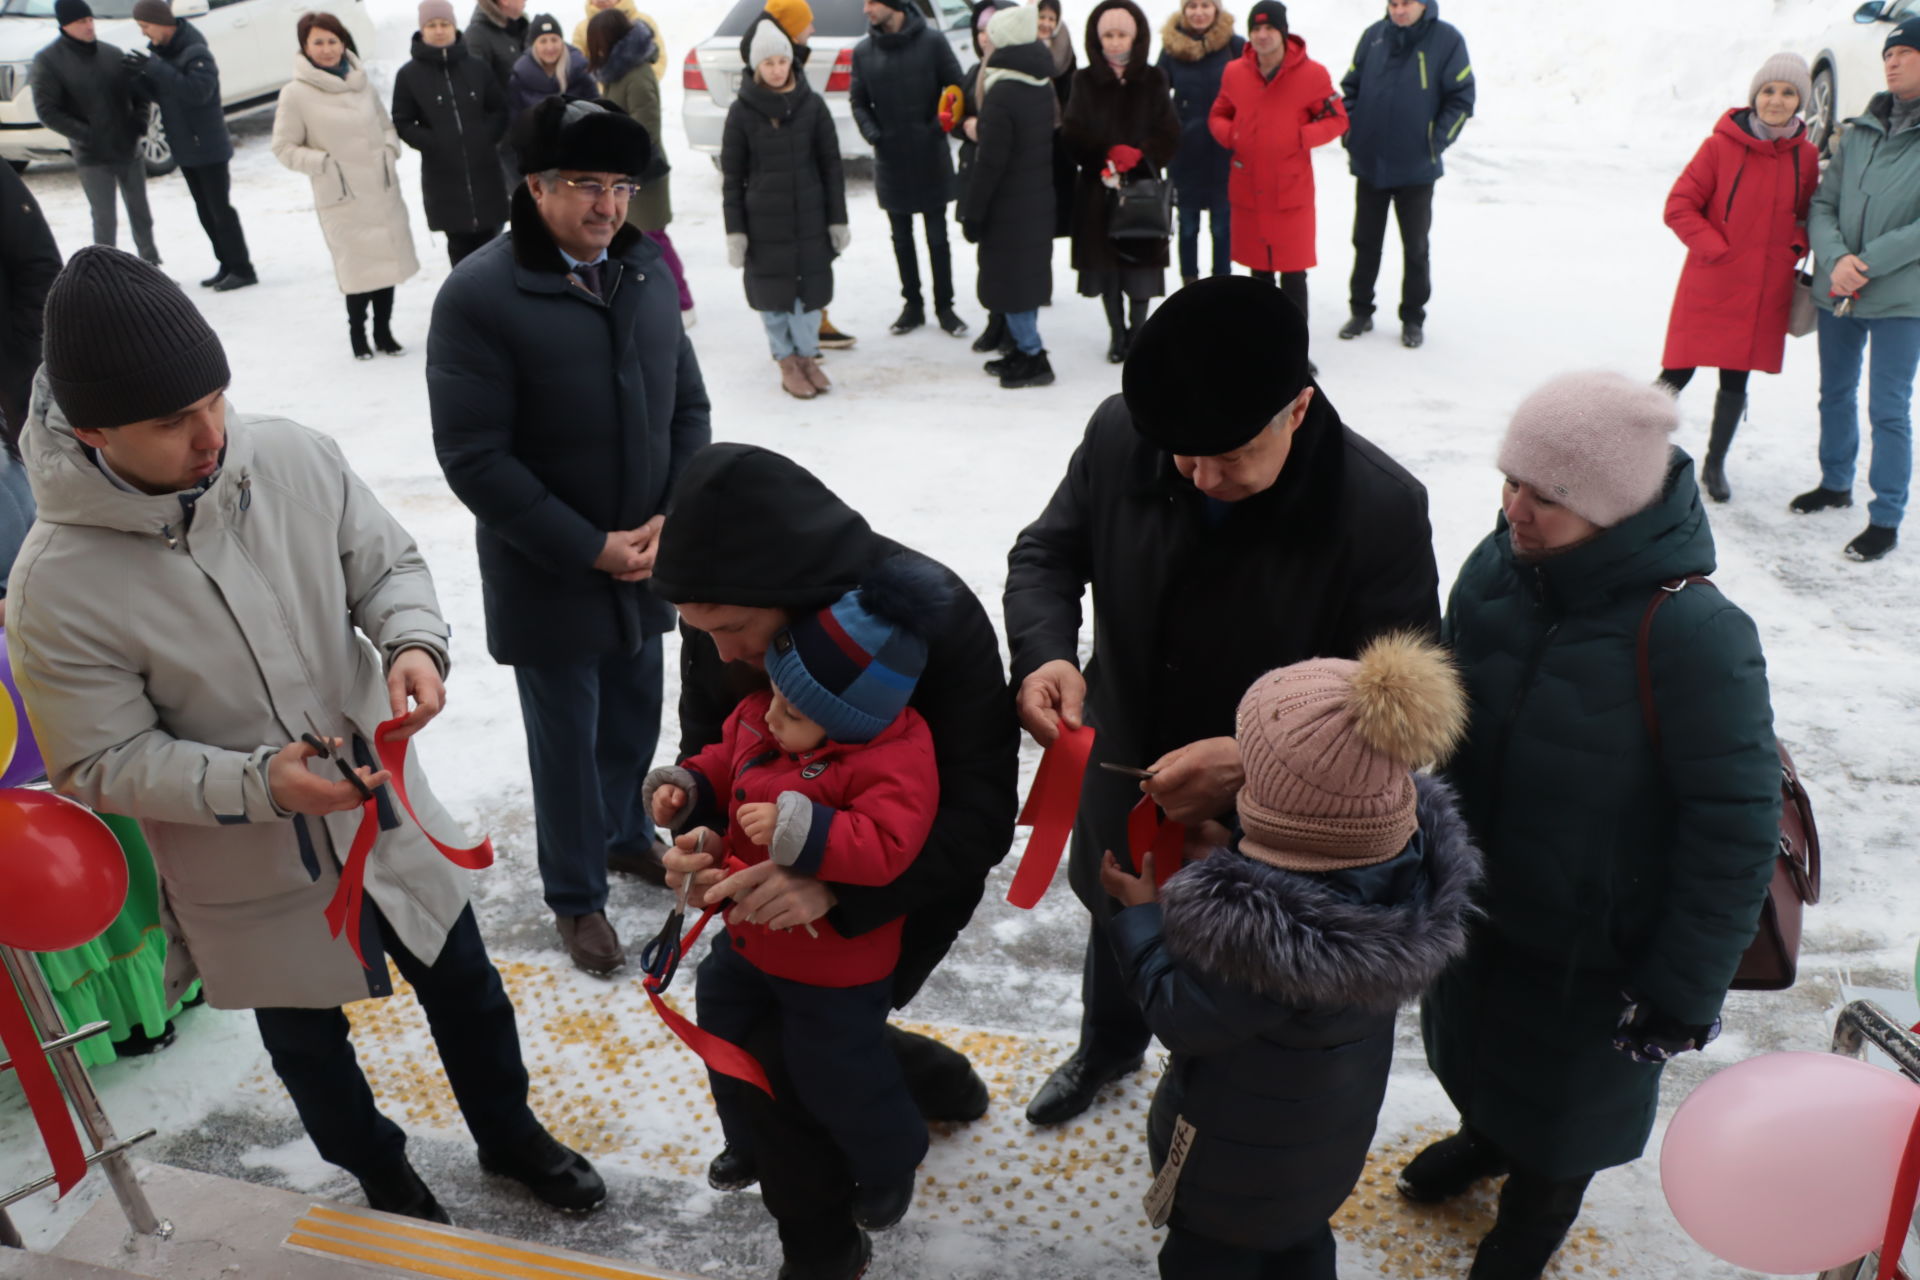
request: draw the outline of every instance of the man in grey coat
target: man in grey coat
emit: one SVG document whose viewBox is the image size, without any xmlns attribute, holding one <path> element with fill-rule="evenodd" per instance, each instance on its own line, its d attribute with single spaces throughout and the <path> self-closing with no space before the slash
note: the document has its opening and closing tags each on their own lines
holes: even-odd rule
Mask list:
<svg viewBox="0 0 1920 1280">
<path fill-rule="evenodd" d="M 145 130 L 145 111 L 135 100 L 132 70 L 124 64 L 122 49 L 96 39 L 93 12 L 85 0 L 55 0 L 54 10 L 62 35 L 37 53 L 32 63 L 31 82 L 35 110 L 41 122 L 67 139 L 92 216 L 94 243 L 108 245 L 117 243 L 116 187 L 127 208 L 128 218 L 140 256 L 152 265 L 160 264 L 147 197 L 145 167 L 137 145 Z"/>
<path fill-rule="evenodd" d="M 354 1055 L 342 1003 L 390 994 L 389 956 L 419 997 L 484 1169 L 519 1180 L 550 1206 L 581 1212 L 604 1200 L 604 1185 L 586 1160 L 555 1141 L 532 1113 L 513 1009 L 484 947 L 463 877 L 427 838 L 464 844 L 411 759 L 400 781 L 374 763 L 376 728 L 392 717 L 401 739 L 427 724 L 443 706 L 448 634 L 427 569 L 409 535 L 378 502 L 328 437 L 284 419 L 240 416 L 225 401 L 229 370 L 219 339 L 172 281 L 130 255 L 92 246 L 76 254 L 48 293 L 44 361 L 21 444 L 39 513 L 15 561 L 9 591 L 8 651 L 56 791 L 140 821 L 160 875 L 169 942 L 167 999 L 178 999 L 197 972 L 214 1007 L 253 1009 L 272 1062 L 321 1155 L 356 1176 L 374 1208 L 444 1222 L 446 1216 L 405 1157 L 405 1134 L 379 1111 Z M 379 827 L 365 864 L 363 909 L 336 931 L 327 911 L 362 823 Z"/>
</svg>

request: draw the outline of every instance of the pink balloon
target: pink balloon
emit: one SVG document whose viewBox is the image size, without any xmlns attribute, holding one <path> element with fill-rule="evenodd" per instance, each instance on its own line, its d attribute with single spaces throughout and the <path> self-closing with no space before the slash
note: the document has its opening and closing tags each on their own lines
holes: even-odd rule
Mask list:
<svg viewBox="0 0 1920 1280">
<path fill-rule="evenodd" d="M 1838 1266 L 1878 1249 L 1884 1231 L 1900 1163 L 1920 1101 L 1920 1087 L 1897 1073 L 1834 1054 L 1794 1052 L 1762 1055 L 1722 1070 L 1697 1087 L 1681 1104 L 1666 1134 L 1659 1163 L 1663 1190 L 1675 1217 L 1696 1243 L 1733 1265 L 1770 1274 L 1804 1274 Z"/>
</svg>

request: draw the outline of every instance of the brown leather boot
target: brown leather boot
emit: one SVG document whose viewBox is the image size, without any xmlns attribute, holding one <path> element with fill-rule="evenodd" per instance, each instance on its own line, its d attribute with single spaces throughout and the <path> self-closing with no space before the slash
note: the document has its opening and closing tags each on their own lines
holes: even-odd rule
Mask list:
<svg viewBox="0 0 1920 1280">
<path fill-rule="evenodd" d="M 624 965 L 625 955 L 616 932 L 603 911 L 577 916 L 556 915 L 556 924 L 562 942 L 574 964 L 583 971 L 600 976 L 608 975 Z"/>
<path fill-rule="evenodd" d="M 805 375 L 817 393 L 830 390 L 832 384 L 820 364 L 817 357 L 803 357 L 798 357 Z"/>
<path fill-rule="evenodd" d="M 802 366 L 804 358 L 797 355 L 791 355 L 780 360 L 782 389 L 796 398 L 805 399 L 814 398 L 818 393 Z"/>
</svg>

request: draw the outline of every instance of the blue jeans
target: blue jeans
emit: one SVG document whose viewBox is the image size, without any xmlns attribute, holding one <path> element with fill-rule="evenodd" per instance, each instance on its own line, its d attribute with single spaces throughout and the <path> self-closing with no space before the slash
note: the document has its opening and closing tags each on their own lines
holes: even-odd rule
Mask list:
<svg viewBox="0 0 1920 1280">
<path fill-rule="evenodd" d="M 1232 275 L 1230 244 L 1230 205 L 1224 188 L 1208 202 L 1196 195 L 1190 200 L 1187 192 L 1177 192 L 1179 262 L 1183 281 L 1199 277 L 1198 240 L 1202 213 L 1207 214 L 1212 240 L 1212 276 Z"/>
<path fill-rule="evenodd" d="M 586 662 L 515 666 L 531 771 L 538 862 L 547 904 L 557 915 L 577 916 L 605 910 L 609 854 L 640 855 L 649 849 L 656 833 L 641 800 L 641 781 L 650 768 L 658 739 L 663 697 L 662 641 L 654 634 L 632 655 L 617 653 Z"/>
<path fill-rule="evenodd" d="M 1029 356 L 1039 354 L 1044 348 L 1038 332 L 1038 309 L 1028 311 L 1003 313 L 1009 334 L 1019 352 Z"/>
<path fill-rule="evenodd" d="M 1854 480 L 1859 443 L 1858 390 L 1865 351 L 1871 339 L 1872 356 L 1868 382 L 1868 414 L 1872 438 L 1872 456 L 1867 479 L 1875 495 L 1867 508 L 1871 525 L 1898 529 L 1904 515 L 1912 468 L 1911 398 L 1920 354 L 1920 318 L 1902 317 L 1859 319 L 1818 311 L 1819 356 L 1821 369 L 1819 458 L 1824 488 L 1850 492 Z"/>
<path fill-rule="evenodd" d="M 806 311 L 801 301 L 796 299 L 793 309 L 787 312 L 765 311 L 759 313 L 767 333 L 773 356 L 777 361 L 791 356 L 817 357 L 819 353 L 818 339 L 821 316 L 821 311 Z"/>
</svg>

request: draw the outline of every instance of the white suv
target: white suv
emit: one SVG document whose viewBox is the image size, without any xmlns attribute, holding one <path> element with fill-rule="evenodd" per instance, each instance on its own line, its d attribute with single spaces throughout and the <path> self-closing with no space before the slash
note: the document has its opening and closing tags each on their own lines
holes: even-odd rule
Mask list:
<svg viewBox="0 0 1920 1280">
<path fill-rule="evenodd" d="M 1814 101 L 1806 113 L 1810 141 L 1825 155 L 1840 126 L 1863 112 L 1874 95 L 1887 89 L 1880 55 L 1891 26 L 1920 13 L 1920 0 L 1869 0 L 1822 32 L 1810 59 Z"/>
<path fill-rule="evenodd" d="M 230 112 L 272 100 L 288 80 L 298 48 L 295 34 L 298 17 L 315 5 L 304 0 L 173 0 L 174 13 L 191 19 L 207 40 L 218 65 L 224 109 Z M 34 54 L 60 36 L 52 0 L 0 0 L 0 157 L 20 168 L 35 160 L 65 160 L 69 153 L 66 139 L 39 123 L 29 82 Z M 98 38 L 126 50 L 146 50 L 147 40 L 130 17 L 134 0 L 91 0 Z M 362 50 L 371 51 L 374 29 L 363 0 L 327 0 L 326 7 L 343 21 Z M 150 174 L 170 171 L 174 162 L 156 109 L 140 146 Z"/>
<path fill-rule="evenodd" d="M 690 148 L 716 156 L 720 152 L 725 117 L 745 75 L 738 42 L 754 18 L 764 10 L 763 0 L 737 0 L 711 37 L 690 49 L 683 64 L 684 122 Z M 816 31 L 808 43 L 810 52 L 806 70 L 811 89 L 822 95 L 834 120 L 842 156 L 868 156 L 872 153 L 852 119 L 849 95 L 853 49 L 870 31 L 860 0 L 814 0 L 812 7 Z M 976 61 L 971 39 L 971 10 L 965 0 L 913 0 L 923 16 L 948 38 L 964 71 Z"/>
</svg>

